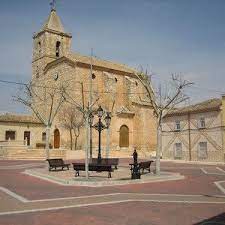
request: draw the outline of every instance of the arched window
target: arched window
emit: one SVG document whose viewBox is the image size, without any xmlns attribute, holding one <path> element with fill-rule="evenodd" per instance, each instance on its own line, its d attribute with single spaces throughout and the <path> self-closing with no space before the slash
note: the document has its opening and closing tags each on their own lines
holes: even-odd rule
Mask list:
<svg viewBox="0 0 225 225">
<path fill-rule="evenodd" d="M 55 129 L 54 132 L 54 148 L 58 149 L 60 146 L 60 133 L 58 129 Z"/>
<path fill-rule="evenodd" d="M 60 55 L 60 47 L 61 43 L 62 42 L 58 41 L 56 43 L 56 57 L 59 57 Z"/>
<path fill-rule="evenodd" d="M 122 125 L 120 128 L 120 132 L 119 145 L 121 147 L 129 147 L 129 129 L 126 125 Z"/>
</svg>

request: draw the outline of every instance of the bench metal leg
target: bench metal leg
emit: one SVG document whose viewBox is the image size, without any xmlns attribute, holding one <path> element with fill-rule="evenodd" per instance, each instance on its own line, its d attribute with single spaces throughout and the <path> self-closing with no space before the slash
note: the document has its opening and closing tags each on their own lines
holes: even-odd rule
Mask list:
<svg viewBox="0 0 225 225">
<path fill-rule="evenodd" d="M 111 172 L 108 172 L 108 178 L 111 178 Z"/>
<path fill-rule="evenodd" d="M 75 173 L 75 177 L 79 176 L 79 171 L 76 171 Z"/>
</svg>

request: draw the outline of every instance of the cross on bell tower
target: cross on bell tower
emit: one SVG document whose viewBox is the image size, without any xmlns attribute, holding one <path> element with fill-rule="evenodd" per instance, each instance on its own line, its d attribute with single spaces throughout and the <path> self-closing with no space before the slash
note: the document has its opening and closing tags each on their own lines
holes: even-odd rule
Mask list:
<svg viewBox="0 0 225 225">
<path fill-rule="evenodd" d="M 52 0 L 50 3 L 51 9 L 52 10 L 56 10 L 56 0 Z"/>
</svg>

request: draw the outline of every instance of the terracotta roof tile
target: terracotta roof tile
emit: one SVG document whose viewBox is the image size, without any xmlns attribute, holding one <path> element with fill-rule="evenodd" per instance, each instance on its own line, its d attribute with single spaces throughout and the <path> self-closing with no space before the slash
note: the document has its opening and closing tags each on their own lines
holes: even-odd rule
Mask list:
<svg viewBox="0 0 225 225">
<path fill-rule="evenodd" d="M 219 110 L 222 103 L 221 99 L 220 99 L 214 98 L 216 99 L 210 99 L 196 104 L 185 107 L 183 107 L 177 108 L 169 112 L 166 116 L 166 117 L 168 116 L 177 115 L 181 115 L 189 113 L 193 113 L 209 111 L 214 110 Z"/>
<path fill-rule="evenodd" d="M 0 114 L 0 122 L 14 122 L 25 123 L 42 124 L 42 122 L 38 120 L 38 119 L 31 115 L 27 115 L 21 114 L 22 115 L 16 114 L 7 113 L 3 114 Z"/>
<path fill-rule="evenodd" d="M 133 74 L 137 72 L 135 69 L 129 67 L 124 64 L 116 63 L 109 61 L 104 60 L 94 57 L 93 56 L 92 61 L 93 65 L 96 66 L 102 67 L 104 68 L 111 69 L 124 72 Z M 86 64 L 90 64 L 91 62 L 91 57 L 89 56 L 84 56 L 77 53 L 71 53 L 66 56 L 67 57 L 73 61 L 80 62 Z"/>
</svg>

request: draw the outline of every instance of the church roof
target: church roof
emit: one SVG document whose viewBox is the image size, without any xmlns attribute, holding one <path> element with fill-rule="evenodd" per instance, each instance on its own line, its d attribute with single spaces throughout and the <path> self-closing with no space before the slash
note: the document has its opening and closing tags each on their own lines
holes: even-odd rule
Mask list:
<svg viewBox="0 0 225 225">
<path fill-rule="evenodd" d="M 50 30 L 57 31 L 62 33 L 66 32 L 64 30 L 64 28 L 61 21 L 59 16 L 57 15 L 56 10 L 52 9 L 50 14 L 43 27 L 42 26 L 42 30 Z"/>
<path fill-rule="evenodd" d="M 131 74 L 133 74 L 137 72 L 135 69 L 131 68 L 124 64 L 117 63 L 105 60 L 94 57 L 92 57 L 92 65 L 95 66 L 104 68 L 109 69 L 125 72 Z M 77 53 L 69 53 L 66 57 L 73 61 L 82 63 L 91 65 L 91 57 L 89 56 L 84 56 Z"/>
<path fill-rule="evenodd" d="M 33 116 L 32 115 L 18 114 L 6 113 L 4 114 L 0 114 L 0 122 L 7 122 L 26 123 L 39 124 L 43 124 L 42 122 Z"/>
</svg>

